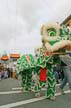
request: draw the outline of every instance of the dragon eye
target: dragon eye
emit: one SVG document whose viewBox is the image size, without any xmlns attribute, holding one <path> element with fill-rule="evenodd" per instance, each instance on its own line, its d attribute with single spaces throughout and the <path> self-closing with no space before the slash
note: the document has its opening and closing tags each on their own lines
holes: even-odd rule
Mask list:
<svg viewBox="0 0 71 108">
<path fill-rule="evenodd" d="M 46 30 L 46 31 L 49 37 L 50 36 L 56 36 L 56 30 L 54 28 L 50 28 Z"/>
<path fill-rule="evenodd" d="M 47 34 L 49 34 L 49 36 L 55 36 L 57 34 L 53 31 L 51 31 Z"/>
</svg>

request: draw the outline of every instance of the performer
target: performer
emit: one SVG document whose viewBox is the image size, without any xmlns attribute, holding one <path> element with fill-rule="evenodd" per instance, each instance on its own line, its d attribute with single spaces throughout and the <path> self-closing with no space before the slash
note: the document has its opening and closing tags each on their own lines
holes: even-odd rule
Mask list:
<svg viewBox="0 0 71 108">
<path fill-rule="evenodd" d="M 35 88 L 36 93 L 36 97 L 39 97 L 40 96 L 40 92 L 41 88 L 45 85 L 46 81 L 47 78 L 49 80 L 47 80 L 48 82 L 47 94 L 47 98 L 49 98 L 51 100 L 55 100 L 55 95 L 54 97 L 55 91 L 55 78 L 53 73 L 53 69 L 52 64 L 53 66 L 54 62 L 57 62 L 57 63 L 61 61 L 59 60 L 57 60 L 55 61 L 55 56 L 62 54 L 64 54 L 66 50 L 67 46 L 71 46 L 71 41 L 70 43 L 68 29 L 66 28 L 60 27 L 58 24 L 54 23 L 52 24 L 46 24 L 42 26 L 41 30 L 42 38 L 42 44 L 43 42 L 42 47 L 41 49 L 43 49 L 39 51 L 40 53 L 39 53 L 40 57 L 39 56 L 40 61 L 39 59 L 40 63 L 38 64 L 42 64 L 40 66 L 40 74 L 39 83 Z M 42 56 L 40 56 L 44 54 L 40 54 L 44 52 L 47 53 L 47 57 L 46 55 Z M 41 80 L 43 79 L 43 77 L 45 78 L 45 80 Z M 46 75 L 48 76 L 44 77 Z M 42 77 L 40 76 L 44 76 Z"/>
<path fill-rule="evenodd" d="M 34 65 L 34 58 L 31 54 L 29 55 L 24 55 L 18 60 L 16 68 L 16 76 L 20 74 L 22 78 L 22 90 L 24 90 L 31 91 L 32 77 L 32 73 Z"/>
<path fill-rule="evenodd" d="M 47 81 L 48 84 L 47 94 L 46 92 L 47 95 L 47 99 L 48 98 L 52 100 L 55 100 L 55 95 L 54 97 L 55 91 L 55 77 L 53 71 L 53 57 L 51 53 L 50 52 L 46 52 L 46 54 L 43 52 L 45 52 L 43 48 L 38 49 L 41 50 L 39 52 L 41 53 L 37 60 L 37 66 L 39 67 L 37 71 L 39 76 L 39 83 L 34 87 L 35 95 L 36 97 L 40 97 L 40 91 L 45 85 Z"/>
<path fill-rule="evenodd" d="M 64 78 L 61 83 L 60 88 L 61 94 L 64 94 L 64 90 L 63 89 L 68 81 L 69 85 L 70 92 L 71 90 L 71 58 L 68 53 L 67 55 L 66 55 L 60 55 L 60 58 L 62 62 L 61 61 L 63 72 L 64 70 Z"/>
</svg>

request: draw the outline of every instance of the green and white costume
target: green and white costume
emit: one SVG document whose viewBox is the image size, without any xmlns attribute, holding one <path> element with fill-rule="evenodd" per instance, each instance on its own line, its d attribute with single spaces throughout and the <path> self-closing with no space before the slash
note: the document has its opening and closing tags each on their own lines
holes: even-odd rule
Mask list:
<svg viewBox="0 0 71 108">
<path fill-rule="evenodd" d="M 47 72 L 46 70 L 47 79 L 46 79 L 48 83 L 47 94 L 47 98 L 50 98 L 54 96 L 55 92 L 55 78 L 53 73 L 53 69 L 52 65 L 55 63 L 60 63 L 60 61 L 58 57 L 58 54 L 53 54 L 56 53 L 62 53 L 64 54 L 66 50 L 67 46 L 71 46 L 71 41 L 69 39 L 70 37 L 68 29 L 64 26 L 61 26 L 61 28 L 58 24 L 54 23 L 52 24 L 47 24 L 43 25 L 41 29 L 42 41 L 42 46 L 41 48 L 36 50 L 36 52 L 39 56 L 40 55 L 41 60 L 38 60 L 41 62 L 38 64 L 42 64 L 40 66 L 40 68 L 44 68 L 46 67 Z M 38 93 L 41 89 L 45 85 L 46 81 L 40 81 L 39 79 L 39 83 L 35 88 L 37 95 Z M 41 58 L 45 58 L 44 60 Z M 57 60 L 54 59 L 57 58 Z"/>
<path fill-rule="evenodd" d="M 61 25 L 61 28 L 58 24 L 54 23 L 55 24 L 46 24 L 42 26 L 41 30 L 42 40 L 42 44 L 41 48 L 36 49 L 36 53 L 38 54 L 38 57 L 36 61 L 32 55 L 30 55 L 23 55 L 18 61 L 16 71 L 17 74 L 21 74 L 22 76 L 22 86 L 26 88 L 28 91 L 31 87 L 31 85 L 32 79 L 31 81 L 32 74 L 32 70 L 35 70 L 39 75 L 40 77 L 40 71 L 41 67 L 42 69 L 46 68 L 46 75 L 47 77 L 45 81 L 41 81 L 39 77 L 39 82 L 34 88 L 34 90 L 37 94 L 45 84 L 47 79 L 48 84 L 47 93 L 47 97 L 50 98 L 54 96 L 55 92 L 55 78 L 53 73 L 53 69 L 52 64 L 53 66 L 54 62 L 57 62 L 54 59 L 55 56 L 57 56 L 53 54 L 56 53 L 65 53 L 67 46 L 71 46 L 71 41 L 69 39 L 69 32 L 67 28 L 63 26 L 63 28 Z M 27 57 L 27 56 L 28 56 L 28 60 Z"/>
<path fill-rule="evenodd" d="M 30 54 L 28 55 L 24 55 L 18 60 L 16 68 L 16 73 L 17 75 L 21 74 L 22 80 L 22 87 L 26 90 L 30 90 L 31 89 L 32 77 L 32 73 L 33 69 L 35 66 L 35 62 L 34 57 Z"/>
</svg>

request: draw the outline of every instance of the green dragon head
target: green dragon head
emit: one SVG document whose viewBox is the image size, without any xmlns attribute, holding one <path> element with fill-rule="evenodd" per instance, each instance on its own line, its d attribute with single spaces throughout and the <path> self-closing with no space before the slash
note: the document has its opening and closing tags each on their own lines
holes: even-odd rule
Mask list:
<svg viewBox="0 0 71 108">
<path fill-rule="evenodd" d="M 62 26 L 58 25 L 60 24 L 54 23 L 49 23 L 44 25 L 41 27 L 41 29 L 42 41 L 44 48 L 45 46 L 46 51 L 51 52 L 60 51 L 62 48 L 62 50 L 65 49 L 66 50 L 68 46 L 71 46 L 71 41 L 68 39 L 70 38 L 69 31 L 67 28 L 68 27 Z"/>
</svg>

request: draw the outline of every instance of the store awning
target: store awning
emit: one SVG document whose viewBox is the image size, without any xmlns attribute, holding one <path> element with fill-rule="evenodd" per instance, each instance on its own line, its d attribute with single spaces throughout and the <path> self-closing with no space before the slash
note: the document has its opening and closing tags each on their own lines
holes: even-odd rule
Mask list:
<svg viewBox="0 0 71 108">
<path fill-rule="evenodd" d="M 3 55 L 1 58 L 1 60 L 6 61 L 10 58 L 6 55 Z"/>
<path fill-rule="evenodd" d="M 10 58 L 20 58 L 20 54 L 10 54 Z"/>
</svg>

